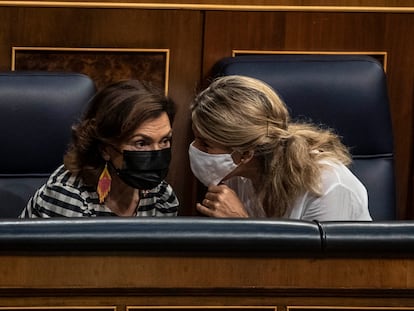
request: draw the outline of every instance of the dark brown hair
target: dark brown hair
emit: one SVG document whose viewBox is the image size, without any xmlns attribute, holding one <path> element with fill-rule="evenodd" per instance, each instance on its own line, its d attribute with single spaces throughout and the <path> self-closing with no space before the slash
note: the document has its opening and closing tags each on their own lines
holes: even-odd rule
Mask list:
<svg viewBox="0 0 414 311">
<path fill-rule="evenodd" d="M 67 169 L 75 174 L 80 174 L 87 185 L 96 186 L 100 174 L 104 166 L 105 162 L 101 154 L 102 145 L 116 145 L 121 144 L 129 139 L 137 128 L 145 121 L 159 117 L 162 113 L 166 112 L 172 125 L 175 112 L 174 104 L 172 100 L 166 96 L 162 90 L 150 84 L 134 80 L 123 80 L 111 84 L 102 89 L 91 99 L 85 112 L 79 123 L 75 124 L 72 128 L 72 140 L 68 150 L 64 157 L 64 164 Z"/>
</svg>

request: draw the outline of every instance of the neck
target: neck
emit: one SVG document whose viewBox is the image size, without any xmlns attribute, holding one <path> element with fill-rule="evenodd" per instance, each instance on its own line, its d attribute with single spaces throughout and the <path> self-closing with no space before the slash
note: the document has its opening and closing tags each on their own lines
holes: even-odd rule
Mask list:
<svg viewBox="0 0 414 311">
<path fill-rule="evenodd" d="M 131 216 L 135 214 L 139 201 L 139 191 L 133 188 L 126 185 L 121 181 L 118 178 L 114 177 L 112 181 L 111 190 L 106 201 L 105 200 L 105 205 L 114 213 L 119 216 Z"/>
<path fill-rule="evenodd" d="M 262 170 L 261 168 L 260 161 L 255 157 L 245 164 L 240 165 L 236 172 L 237 173 L 233 176 L 240 176 L 245 177 L 251 180 L 254 187 L 256 191 L 260 188 L 261 174 Z"/>
</svg>

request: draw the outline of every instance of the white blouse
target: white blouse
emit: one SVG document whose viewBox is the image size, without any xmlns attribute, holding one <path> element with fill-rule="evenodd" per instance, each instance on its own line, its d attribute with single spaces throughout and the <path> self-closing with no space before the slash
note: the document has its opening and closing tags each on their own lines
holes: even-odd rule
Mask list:
<svg viewBox="0 0 414 311">
<path fill-rule="evenodd" d="M 368 208 L 368 197 L 366 188 L 350 170 L 345 165 L 331 161 L 323 160 L 319 162 L 323 167 L 321 178 L 321 191 L 322 195 L 318 197 L 311 194 L 307 191 L 297 199 L 293 205 L 286 212 L 283 218 L 307 220 L 330 221 L 372 221 Z M 266 217 L 265 213 L 256 197 L 252 183 L 249 179 L 242 177 L 236 177 L 224 182 L 238 194 L 246 209 L 250 217 Z"/>
</svg>

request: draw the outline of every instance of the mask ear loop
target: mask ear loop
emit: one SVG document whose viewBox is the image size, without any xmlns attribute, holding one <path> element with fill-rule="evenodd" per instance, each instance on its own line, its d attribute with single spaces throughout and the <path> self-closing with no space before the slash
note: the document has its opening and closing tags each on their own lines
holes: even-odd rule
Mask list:
<svg viewBox="0 0 414 311">
<path fill-rule="evenodd" d="M 254 154 L 254 152 L 253 150 L 249 150 L 242 153 L 236 150 L 234 150 L 231 154 L 232 156 L 233 152 L 236 152 L 240 153 L 240 161 L 237 165 L 243 164 L 249 161 L 253 158 Z"/>
</svg>

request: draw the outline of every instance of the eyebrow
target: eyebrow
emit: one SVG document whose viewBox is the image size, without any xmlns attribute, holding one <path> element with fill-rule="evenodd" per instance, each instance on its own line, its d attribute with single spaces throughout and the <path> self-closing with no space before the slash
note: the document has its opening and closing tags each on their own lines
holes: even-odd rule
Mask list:
<svg viewBox="0 0 414 311">
<path fill-rule="evenodd" d="M 147 140 L 152 141 L 153 139 L 152 137 L 144 134 L 135 134 L 137 135 L 133 135 L 130 139 L 131 140 L 136 138 L 139 137 L 144 138 L 142 139 Z M 165 136 L 164 134 L 162 138 L 167 138 L 172 137 L 172 131 L 173 133 L 172 128 Z"/>
</svg>

